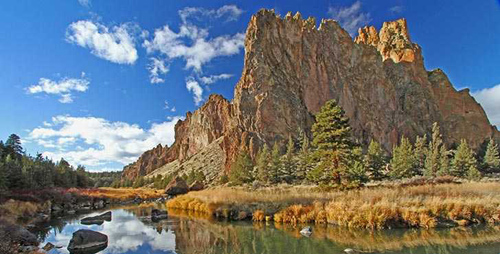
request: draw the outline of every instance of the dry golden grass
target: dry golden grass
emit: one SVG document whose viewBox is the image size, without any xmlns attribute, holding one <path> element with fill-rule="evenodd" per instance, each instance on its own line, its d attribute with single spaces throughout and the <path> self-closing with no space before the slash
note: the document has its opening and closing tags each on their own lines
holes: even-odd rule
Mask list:
<svg viewBox="0 0 500 254">
<path fill-rule="evenodd" d="M 7 201 L 0 205 L 0 214 L 2 219 L 5 219 L 13 223 L 14 223 L 20 220 L 24 221 L 28 221 L 33 218 L 38 212 L 47 209 L 47 203 L 36 203 L 23 201 L 11 200 L 13 199 Z"/>
<path fill-rule="evenodd" d="M 129 188 L 99 188 L 97 189 L 71 189 L 68 191 L 74 192 L 80 195 L 93 197 L 114 199 L 115 200 L 129 200 L 133 199 L 137 197 L 143 199 L 149 199 L 158 198 L 164 196 L 164 192 L 160 190 L 145 188 L 135 188 L 137 189 Z"/>
<path fill-rule="evenodd" d="M 239 212 L 244 211 L 254 214 L 253 219 L 261 222 L 264 215 L 272 215 L 275 222 L 284 223 L 328 223 L 347 227 L 377 229 L 392 227 L 415 227 L 432 228 L 447 224 L 489 223 L 493 224 L 500 223 L 500 183 L 465 183 L 460 185 L 453 184 L 427 185 L 408 187 L 391 188 L 387 187 L 377 188 L 365 188 L 357 190 L 345 191 L 322 192 L 313 187 L 270 188 L 254 191 L 232 188 L 225 188 L 213 189 L 189 193 L 170 200 L 166 205 L 170 208 L 183 209 L 207 213 L 220 217 L 234 219 Z"/>
</svg>

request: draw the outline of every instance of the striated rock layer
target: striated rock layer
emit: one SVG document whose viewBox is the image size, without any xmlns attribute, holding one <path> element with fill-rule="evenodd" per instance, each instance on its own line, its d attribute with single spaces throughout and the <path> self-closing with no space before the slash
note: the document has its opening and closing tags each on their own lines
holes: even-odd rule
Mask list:
<svg viewBox="0 0 500 254">
<path fill-rule="evenodd" d="M 262 143 L 282 142 L 290 136 L 297 137 L 302 130 L 309 135 L 314 119 L 314 115 L 327 100 L 336 99 L 346 112 L 354 131 L 354 139 L 365 145 L 373 138 L 378 141 L 389 151 L 402 135 L 412 138 L 428 133 L 433 123 L 439 122 L 447 144 L 452 144 L 464 139 L 476 147 L 489 137 L 500 138 L 498 130 L 491 125 L 483 109 L 470 94 L 468 89 L 456 91 L 444 73 L 438 69 L 429 72 L 425 69 L 420 47 L 411 41 L 405 18 L 384 24 L 379 32 L 373 27 L 359 28 L 359 34 L 354 40 L 336 21 L 323 19 L 317 28 L 315 18 L 302 19 L 299 13 L 281 18 L 272 11 L 261 10 L 251 18 L 246 32 L 244 69 L 241 77 L 235 88 L 234 99 L 230 102 L 218 95 L 212 95 L 204 105 L 193 113 L 188 113 L 185 120 L 177 122 L 175 142 L 171 147 L 158 147 L 144 153 L 136 162 L 124 168 L 124 176 L 130 178 L 150 173 L 161 166 L 176 161 L 179 165 L 217 139 L 222 138 L 220 146 L 225 153 L 223 169 L 228 170 L 238 151 L 245 145 L 253 155 Z"/>
</svg>

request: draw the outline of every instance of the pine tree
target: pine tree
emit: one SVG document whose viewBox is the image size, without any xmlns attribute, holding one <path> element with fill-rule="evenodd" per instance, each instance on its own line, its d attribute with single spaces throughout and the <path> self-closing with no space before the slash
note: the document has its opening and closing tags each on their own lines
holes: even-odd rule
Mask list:
<svg viewBox="0 0 500 254">
<path fill-rule="evenodd" d="M 415 166 L 416 172 L 419 176 L 424 174 L 425 164 L 426 154 L 428 153 L 427 142 L 427 136 L 425 133 L 423 137 L 418 136 L 416 139 L 415 143 L 415 147 L 414 151 L 415 155 Z"/>
<path fill-rule="evenodd" d="M 281 181 L 283 181 L 287 183 L 291 183 L 295 180 L 295 176 L 296 166 L 294 159 L 295 151 L 295 144 L 291 136 L 290 136 L 288 141 L 286 155 L 281 158 L 282 160 L 281 165 L 282 165 L 281 169 L 280 176 Z"/>
<path fill-rule="evenodd" d="M 280 150 L 278 142 L 275 142 L 271 153 L 271 162 L 269 174 L 270 179 L 269 179 L 271 183 L 275 183 L 279 182 L 279 174 L 281 167 L 282 167 L 280 158 L 281 156 Z"/>
<path fill-rule="evenodd" d="M 400 145 L 393 148 L 393 156 L 390 162 L 391 170 L 389 174 L 393 179 L 407 178 L 411 177 L 415 175 L 415 167 L 414 169 L 415 161 L 415 156 L 413 147 L 408 138 L 406 138 L 403 136 L 400 141 Z"/>
<path fill-rule="evenodd" d="M 370 180 L 381 180 L 383 177 L 383 169 L 386 163 L 384 153 L 380 144 L 372 139 L 370 142 L 367 152 L 364 159 L 364 166 L 368 172 Z"/>
<path fill-rule="evenodd" d="M 23 154 L 23 149 L 21 145 L 21 140 L 19 136 L 15 134 L 11 134 L 7 140 L 5 144 L 7 148 L 11 150 L 14 153 L 19 155 Z"/>
<path fill-rule="evenodd" d="M 478 171 L 477 166 L 477 161 L 475 157 L 474 158 L 474 153 L 467 143 L 466 139 L 462 139 L 460 144 L 457 149 L 454 157 L 452 163 L 452 175 L 459 177 L 468 177 L 472 175 L 473 177 L 477 177 L 477 173 L 474 171 Z"/>
<path fill-rule="evenodd" d="M 309 138 L 305 134 L 303 137 L 302 135 L 302 140 L 301 144 L 300 151 L 296 157 L 296 176 L 298 181 L 302 181 L 305 180 L 308 173 L 314 166 L 310 155 L 311 155 L 309 147 Z"/>
<path fill-rule="evenodd" d="M 316 168 L 309 172 L 308 177 L 312 181 L 323 184 L 338 185 L 343 185 L 349 181 L 348 172 L 349 168 L 353 162 L 351 157 L 354 145 L 351 139 L 351 128 L 349 125 L 349 120 L 340 106 L 338 106 L 335 100 L 330 100 L 324 105 L 316 116 L 316 122 L 312 125 L 313 139 L 313 144 L 317 149 L 314 156 L 318 162 Z"/>
<path fill-rule="evenodd" d="M 441 166 L 440 156 L 441 154 L 441 147 L 443 144 L 442 135 L 440 134 L 439 125 L 436 123 L 434 123 L 432 129 L 432 139 L 429 144 L 425 162 L 425 170 L 424 175 L 429 176 L 436 176 L 437 172 L 440 170 Z"/>
<path fill-rule="evenodd" d="M 318 150 L 323 151 L 350 150 L 353 146 L 351 139 L 351 128 L 349 125 L 349 119 L 345 115 L 345 113 L 340 106 L 338 106 L 335 100 L 330 100 L 324 105 L 316 116 L 316 122 L 312 125 L 313 139 L 313 144 Z"/>
<path fill-rule="evenodd" d="M 253 181 L 252 175 L 253 167 L 254 166 L 249 154 L 247 150 L 242 148 L 235 162 L 231 165 L 229 178 L 232 183 L 237 184 L 249 183 Z"/>
<path fill-rule="evenodd" d="M 436 175 L 441 176 L 451 175 L 451 172 L 449 163 L 448 151 L 446 148 L 444 144 L 441 147 L 440 152 L 439 169 Z"/>
<path fill-rule="evenodd" d="M 490 139 L 487 148 L 485 155 L 483 159 L 483 163 L 488 172 L 494 172 L 500 170 L 500 159 L 499 150 L 497 145 L 494 140 L 495 139 Z"/>
<path fill-rule="evenodd" d="M 254 178 L 263 183 L 268 183 L 270 180 L 269 163 L 270 165 L 271 156 L 267 144 L 264 144 L 262 148 L 259 151 L 257 155 L 256 162 L 256 173 Z"/>
</svg>

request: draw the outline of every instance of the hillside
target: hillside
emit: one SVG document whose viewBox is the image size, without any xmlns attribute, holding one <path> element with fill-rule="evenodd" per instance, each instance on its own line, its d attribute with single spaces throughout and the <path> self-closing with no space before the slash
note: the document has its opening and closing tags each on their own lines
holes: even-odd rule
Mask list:
<svg viewBox="0 0 500 254">
<path fill-rule="evenodd" d="M 268 10 L 261 10 L 251 18 L 246 32 L 244 69 L 235 89 L 233 101 L 229 101 L 218 95 L 211 95 L 204 105 L 192 113 L 188 112 L 185 119 L 175 125 L 175 143 L 170 147 L 159 146 L 144 153 L 136 162 L 124 167 L 123 177 L 132 179 L 138 176 L 151 174 L 159 168 L 169 172 L 180 172 L 189 170 L 194 161 L 209 161 L 211 168 L 220 168 L 219 173 L 229 170 L 229 166 L 241 148 L 246 146 L 253 155 L 263 143 L 285 142 L 289 136 L 297 137 L 303 130 L 309 137 L 315 114 L 327 100 L 336 99 L 348 116 L 357 141 L 365 145 L 373 138 L 389 151 L 402 135 L 412 138 L 428 133 L 433 123 L 438 121 L 447 144 L 454 144 L 465 138 L 474 148 L 490 137 L 500 139 L 500 133 L 489 121 L 483 109 L 470 94 L 468 89 L 457 91 L 442 70 L 426 71 L 420 46 L 412 42 L 405 19 L 384 23 L 379 32 L 373 27 L 362 28 L 354 39 L 334 20 L 322 19 L 318 27 L 315 18 L 303 19 L 299 13 L 293 16 L 289 13 L 283 18 Z M 209 146 L 215 144 L 221 149 L 214 149 L 217 156 L 203 157 Z"/>
</svg>

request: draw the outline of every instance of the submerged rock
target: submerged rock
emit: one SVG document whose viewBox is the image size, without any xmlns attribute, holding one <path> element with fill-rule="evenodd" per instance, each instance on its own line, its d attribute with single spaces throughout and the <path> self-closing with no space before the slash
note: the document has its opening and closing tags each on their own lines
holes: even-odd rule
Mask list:
<svg viewBox="0 0 500 254">
<path fill-rule="evenodd" d="M 72 253 L 95 253 L 102 250 L 106 248 L 108 243 L 108 236 L 104 234 L 94 231 L 86 229 L 81 229 L 73 233 L 72 239 L 70 241 L 67 249 Z"/>
<path fill-rule="evenodd" d="M 187 193 L 189 190 L 189 188 L 185 181 L 180 177 L 176 177 L 168 184 L 165 190 L 165 193 L 173 196 Z"/>
<path fill-rule="evenodd" d="M 312 230 L 310 226 L 306 226 L 308 227 L 305 227 L 299 232 L 303 235 L 307 237 L 308 237 L 312 234 Z"/>
<path fill-rule="evenodd" d="M 153 209 L 151 213 L 151 220 L 153 221 L 157 221 L 165 219 L 167 219 L 168 215 L 167 211 L 163 210 L 155 209 Z"/>
<path fill-rule="evenodd" d="M 105 221 L 111 221 L 112 217 L 112 215 L 111 211 L 109 211 L 107 212 L 96 216 L 83 218 L 81 221 L 82 224 L 86 224 L 87 225 L 92 224 L 96 224 L 100 225 Z"/>
<path fill-rule="evenodd" d="M 42 249 L 48 252 L 49 251 L 53 249 L 55 247 L 52 243 L 48 242 Z"/>
</svg>

